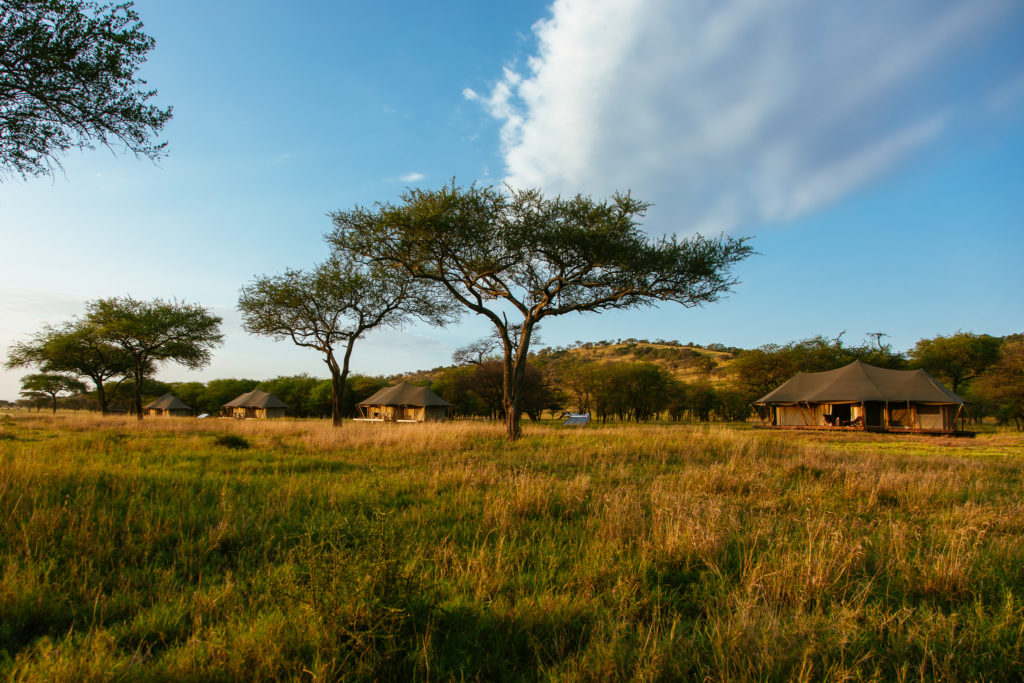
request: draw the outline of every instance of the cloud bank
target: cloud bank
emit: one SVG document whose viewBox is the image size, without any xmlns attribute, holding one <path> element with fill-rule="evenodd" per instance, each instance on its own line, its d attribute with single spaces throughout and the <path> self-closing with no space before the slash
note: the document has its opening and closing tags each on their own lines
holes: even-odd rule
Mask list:
<svg viewBox="0 0 1024 683">
<path fill-rule="evenodd" d="M 944 80 L 949 64 L 984 45 L 984 36 L 1017 10 L 1011 0 L 935 2 L 929 0 L 844 2 L 728 0 L 554 0 L 550 17 L 534 25 L 537 51 L 522 68 L 508 67 L 487 95 L 464 89 L 465 98 L 480 102 L 501 124 L 501 144 L 508 184 L 563 193 L 583 192 L 599 196 L 625 189 L 655 203 L 658 216 L 671 216 L 674 225 L 661 224 L 663 230 L 684 232 L 729 230 L 761 223 L 784 223 L 836 200 L 875 179 L 947 130 L 956 113 L 955 98 Z"/>
</svg>

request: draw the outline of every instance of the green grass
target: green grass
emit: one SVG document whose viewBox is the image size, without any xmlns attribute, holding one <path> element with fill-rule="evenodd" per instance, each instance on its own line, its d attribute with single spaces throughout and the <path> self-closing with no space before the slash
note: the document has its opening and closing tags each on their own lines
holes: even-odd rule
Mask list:
<svg viewBox="0 0 1024 683">
<path fill-rule="evenodd" d="M 1024 669 L 1024 437 L 1005 431 L 962 440 L 907 436 L 799 434 L 684 426 L 608 426 L 574 430 L 527 424 L 523 441 L 507 445 L 499 428 L 477 423 L 434 425 L 346 424 L 340 431 L 317 421 L 146 420 L 17 414 L 0 426 L 0 676 L 13 680 L 464 679 L 730 679 L 1020 679 Z"/>
</svg>

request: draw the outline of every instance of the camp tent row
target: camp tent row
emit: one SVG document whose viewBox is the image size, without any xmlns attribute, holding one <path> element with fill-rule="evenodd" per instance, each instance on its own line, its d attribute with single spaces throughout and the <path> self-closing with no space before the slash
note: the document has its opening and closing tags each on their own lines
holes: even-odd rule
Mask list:
<svg viewBox="0 0 1024 683">
<path fill-rule="evenodd" d="M 361 421 L 421 422 L 426 421 L 445 421 L 449 404 L 428 388 L 404 383 L 382 389 L 358 405 Z M 288 406 L 273 394 L 254 389 L 223 405 L 221 413 L 224 417 L 265 419 L 284 417 Z M 184 416 L 191 414 L 191 408 L 172 394 L 168 393 L 144 407 L 146 414 Z"/>
<path fill-rule="evenodd" d="M 246 418 L 275 418 L 284 417 L 288 405 L 272 394 L 258 390 L 254 390 L 239 396 L 222 407 L 222 415 L 227 417 Z M 189 416 L 193 409 L 171 393 L 168 393 L 142 407 L 146 415 L 157 416 Z"/>
<path fill-rule="evenodd" d="M 890 431 L 932 433 L 953 433 L 966 402 L 924 370 L 901 371 L 882 368 L 855 361 L 849 365 L 830 371 L 799 374 L 752 404 L 765 426 L 779 428 L 861 429 L 867 431 Z"/>
<path fill-rule="evenodd" d="M 444 421 L 447 416 L 447 410 L 450 404 L 427 387 L 418 386 L 405 382 L 394 386 L 383 388 L 357 405 L 360 417 L 355 419 L 360 421 L 409 422 Z"/>
</svg>

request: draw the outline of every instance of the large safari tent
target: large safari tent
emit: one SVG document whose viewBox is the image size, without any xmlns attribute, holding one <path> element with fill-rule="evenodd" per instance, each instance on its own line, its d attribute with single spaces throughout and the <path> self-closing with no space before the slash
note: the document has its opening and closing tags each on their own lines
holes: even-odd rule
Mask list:
<svg viewBox="0 0 1024 683">
<path fill-rule="evenodd" d="M 189 416 L 192 412 L 190 407 L 171 393 L 167 393 L 159 398 L 143 406 L 144 415 L 157 416 Z"/>
<path fill-rule="evenodd" d="M 844 367 L 824 372 L 801 373 L 752 404 L 765 427 L 797 429 L 851 429 L 856 430 L 931 433 L 954 433 L 966 402 L 924 370 L 903 371 L 881 368 L 856 361 Z"/>
<path fill-rule="evenodd" d="M 264 419 L 269 418 L 281 418 L 285 416 L 285 411 L 288 407 L 285 403 L 272 394 L 255 389 L 253 391 L 245 393 L 222 406 L 222 415 L 227 417 Z"/>
<path fill-rule="evenodd" d="M 427 387 L 418 386 L 405 382 L 394 386 L 383 388 L 365 400 L 358 404 L 359 421 L 404 422 L 445 421 L 450 404 Z"/>
</svg>

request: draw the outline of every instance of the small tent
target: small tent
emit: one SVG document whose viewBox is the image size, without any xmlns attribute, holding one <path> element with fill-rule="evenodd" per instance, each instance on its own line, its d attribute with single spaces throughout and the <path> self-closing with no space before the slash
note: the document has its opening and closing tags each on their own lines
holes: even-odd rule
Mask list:
<svg viewBox="0 0 1024 683">
<path fill-rule="evenodd" d="M 190 407 L 171 393 L 168 393 L 142 407 L 145 415 L 158 416 L 189 416 L 192 412 Z"/>
<path fill-rule="evenodd" d="M 405 382 L 394 386 L 383 388 L 357 405 L 361 420 L 370 421 L 421 422 L 428 421 L 445 421 L 447 414 L 447 408 L 451 405 L 427 387 L 418 386 Z"/>
<path fill-rule="evenodd" d="M 785 428 L 860 429 L 870 431 L 910 431 L 928 433 L 955 433 L 955 424 L 966 402 L 922 369 L 905 371 L 881 368 L 855 361 L 846 366 L 825 372 L 801 373 L 752 404 L 766 426 Z"/>
<path fill-rule="evenodd" d="M 255 389 L 253 391 L 242 394 L 222 407 L 222 414 L 227 417 L 264 419 L 269 418 L 281 418 L 285 416 L 285 411 L 288 407 L 285 403 L 272 394 Z"/>
</svg>

